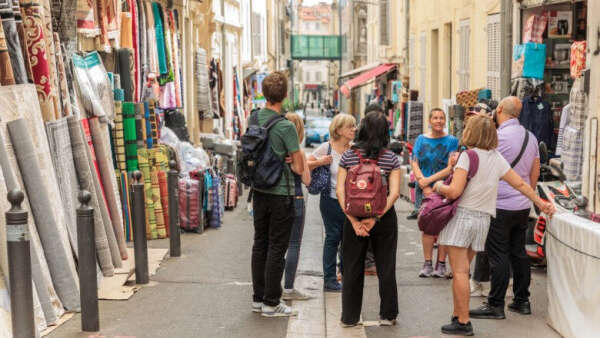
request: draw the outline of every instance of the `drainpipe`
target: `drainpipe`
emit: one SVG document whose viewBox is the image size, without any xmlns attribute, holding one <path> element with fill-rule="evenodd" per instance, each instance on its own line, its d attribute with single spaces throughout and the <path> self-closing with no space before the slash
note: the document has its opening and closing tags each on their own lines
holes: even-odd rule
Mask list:
<svg viewBox="0 0 600 338">
<path fill-rule="evenodd" d="M 512 56 L 513 24 L 513 0 L 502 0 L 501 5 L 500 21 L 501 27 L 501 72 L 500 76 L 501 80 L 501 96 L 509 95 L 510 88 Z"/>
</svg>

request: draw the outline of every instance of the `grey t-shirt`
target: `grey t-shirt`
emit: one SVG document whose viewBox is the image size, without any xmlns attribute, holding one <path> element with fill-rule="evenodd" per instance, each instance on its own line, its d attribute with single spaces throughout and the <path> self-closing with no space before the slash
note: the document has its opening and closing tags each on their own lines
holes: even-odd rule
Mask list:
<svg viewBox="0 0 600 338">
<path fill-rule="evenodd" d="M 330 197 L 336 199 L 337 199 L 336 193 L 337 177 L 339 165 L 342 155 L 334 150 L 333 146 L 331 149 L 332 162 L 330 165 L 330 170 L 331 174 L 330 181 Z M 318 147 L 314 150 L 312 154 L 318 159 L 323 156 L 327 155 L 330 143 L 328 142 L 324 142 Z"/>
<path fill-rule="evenodd" d="M 479 158 L 479 165 L 478 170 L 474 177 L 469 181 L 459 200 L 458 205 L 461 207 L 490 214 L 492 217 L 496 217 L 496 207 L 498 186 L 501 178 L 511 169 L 509 164 L 503 156 L 495 149 L 488 151 L 474 148 Z M 467 153 L 463 152 L 460 156 L 454 169 L 460 168 L 469 171 L 470 160 Z"/>
</svg>

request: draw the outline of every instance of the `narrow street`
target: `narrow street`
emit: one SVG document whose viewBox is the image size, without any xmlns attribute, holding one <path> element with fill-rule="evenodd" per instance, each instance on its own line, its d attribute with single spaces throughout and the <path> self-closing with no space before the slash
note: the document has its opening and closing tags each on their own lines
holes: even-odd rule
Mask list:
<svg viewBox="0 0 600 338">
<path fill-rule="evenodd" d="M 294 304 L 300 311 L 298 318 L 273 319 L 264 318 L 250 311 L 251 293 L 250 256 L 253 232 L 252 220 L 246 209 L 245 195 L 234 211 L 226 213 L 222 228 L 207 231 L 203 234 L 186 234 L 182 236 L 182 258 L 167 258 L 153 277 L 150 285 L 141 289 L 128 301 L 100 301 L 101 337 L 412 337 L 440 337 L 439 327 L 449 319 L 452 303 L 450 280 L 417 278 L 417 273 L 421 265 L 419 233 L 414 221 L 405 221 L 410 205 L 402 200 L 395 207 L 400 218 L 397 269 L 400 313 L 396 327 L 377 327 L 379 300 L 376 277 L 367 277 L 363 306 L 363 326 L 344 330 L 339 325 L 341 294 L 322 293 L 321 264 L 323 226 L 318 207 L 318 197 L 309 195 L 307 218 L 296 285 L 316 298 Z M 547 303 L 545 288 L 546 276 L 545 271 L 533 270 L 531 296 L 534 314 L 527 318 L 507 311 L 507 321 L 473 320 L 475 332 L 479 337 L 559 337 L 545 322 Z M 51 333 L 50 337 L 62 338 L 95 336 L 80 332 L 80 314 Z M 168 240 L 149 241 L 150 247 L 168 247 Z M 477 305 L 483 300 L 473 299 L 471 305 Z"/>
</svg>

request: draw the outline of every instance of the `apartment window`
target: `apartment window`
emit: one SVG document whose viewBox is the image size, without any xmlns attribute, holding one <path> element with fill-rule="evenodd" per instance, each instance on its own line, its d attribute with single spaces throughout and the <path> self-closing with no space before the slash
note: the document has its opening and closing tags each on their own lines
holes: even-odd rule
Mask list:
<svg viewBox="0 0 600 338">
<path fill-rule="evenodd" d="M 380 45 L 390 45 L 389 30 L 390 23 L 389 20 L 389 0 L 380 0 L 380 18 L 379 22 L 380 24 Z"/>
<path fill-rule="evenodd" d="M 488 16 L 487 21 L 487 35 L 488 39 L 487 62 L 487 86 L 492 92 L 492 97 L 497 100 L 501 98 L 501 81 L 500 77 L 501 67 L 501 62 L 500 47 L 501 39 L 500 14 L 493 14 Z"/>
<path fill-rule="evenodd" d="M 319 22 L 315 22 L 314 27 L 315 27 L 315 31 L 318 32 L 319 32 L 321 27 L 320 28 L 320 24 Z"/>
<path fill-rule="evenodd" d="M 311 74 L 308 70 L 305 74 L 305 80 L 306 82 L 310 82 L 311 81 L 310 76 Z"/>
<path fill-rule="evenodd" d="M 309 31 L 310 29 L 310 23 L 308 22 L 304 22 L 304 27 L 306 31 Z"/>
<path fill-rule="evenodd" d="M 427 75 L 426 73 L 427 69 L 426 64 L 427 60 L 426 56 L 427 48 L 427 41 L 426 32 L 422 32 L 420 36 L 420 65 L 419 69 L 420 71 L 419 78 L 420 82 L 419 89 L 420 93 L 419 94 L 421 101 L 426 102 L 426 79 Z"/>
<path fill-rule="evenodd" d="M 321 81 L 321 77 L 322 77 L 321 71 L 316 71 L 315 73 L 316 77 L 316 81 L 319 82 Z"/>
<path fill-rule="evenodd" d="M 459 40 L 460 46 L 459 50 L 458 79 L 458 91 L 468 90 L 470 87 L 470 19 L 460 21 L 459 32 Z"/>
<path fill-rule="evenodd" d="M 415 47 L 416 49 L 415 43 L 416 39 L 414 35 L 415 34 L 411 34 L 409 40 L 409 51 L 408 49 L 409 57 L 409 88 L 412 89 L 416 89 L 417 85 L 416 82 L 415 61 L 416 63 L 415 56 Z"/>
</svg>

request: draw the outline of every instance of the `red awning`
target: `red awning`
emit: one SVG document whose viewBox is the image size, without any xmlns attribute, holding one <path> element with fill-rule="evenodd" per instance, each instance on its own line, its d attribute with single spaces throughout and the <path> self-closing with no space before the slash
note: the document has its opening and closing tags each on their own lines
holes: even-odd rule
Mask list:
<svg viewBox="0 0 600 338">
<path fill-rule="evenodd" d="M 371 80 L 394 69 L 397 66 L 394 64 L 383 64 L 359 75 L 348 81 L 342 85 L 340 89 L 343 94 L 348 98 L 352 89 L 359 87 L 365 84 Z"/>
</svg>

